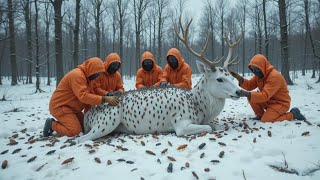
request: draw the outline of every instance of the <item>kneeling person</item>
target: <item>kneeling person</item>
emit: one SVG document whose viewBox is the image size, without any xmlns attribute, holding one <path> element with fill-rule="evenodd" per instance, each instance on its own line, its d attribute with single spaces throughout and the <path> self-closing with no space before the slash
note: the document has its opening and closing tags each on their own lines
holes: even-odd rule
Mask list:
<svg viewBox="0 0 320 180">
<path fill-rule="evenodd" d="M 46 137 L 51 135 L 55 131 L 59 134 L 63 136 L 69 136 L 69 137 L 78 135 L 82 131 L 83 127 L 83 123 L 84 115 L 83 110 L 88 107 L 102 104 L 106 102 L 114 106 L 118 104 L 118 100 L 117 97 L 111 96 L 101 96 L 93 94 L 91 90 L 91 82 L 104 72 L 104 67 L 103 63 L 100 58 L 95 57 L 85 61 L 85 62 L 69 72 L 64 76 L 58 85 L 52 96 L 50 100 L 49 107 L 50 112 L 52 116 L 56 118 L 56 122 L 53 118 L 48 118 L 45 123 L 43 131 L 43 136 Z"/>
<path fill-rule="evenodd" d="M 256 54 L 251 60 L 248 67 L 254 75 L 250 80 L 245 79 L 235 72 L 230 72 L 239 82 L 240 88 L 241 86 L 244 90 L 239 91 L 239 95 L 243 97 L 247 97 L 250 104 L 256 116 L 256 117 L 251 119 L 260 120 L 263 122 L 272 122 L 288 120 L 296 119 L 301 120 L 307 119 L 300 113 L 300 111 L 297 107 L 293 108 L 288 112 L 290 105 L 291 100 L 285 79 L 269 62 L 266 57 L 260 54 Z M 259 88 L 259 92 L 247 92 L 256 89 L 254 88 Z"/>
</svg>

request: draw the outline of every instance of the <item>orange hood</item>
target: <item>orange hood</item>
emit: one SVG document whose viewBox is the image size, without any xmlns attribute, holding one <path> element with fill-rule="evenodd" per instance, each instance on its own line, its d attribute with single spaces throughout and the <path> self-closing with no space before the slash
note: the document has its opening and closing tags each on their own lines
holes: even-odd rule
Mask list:
<svg viewBox="0 0 320 180">
<path fill-rule="evenodd" d="M 148 59 L 152 60 L 153 62 L 153 68 L 156 64 L 154 57 L 152 53 L 148 51 L 147 51 L 143 53 L 142 56 L 141 62 L 141 66 L 143 66 L 143 61 L 144 61 Z"/>
<path fill-rule="evenodd" d="M 176 57 L 178 60 L 178 68 L 176 70 L 180 69 L 183 64 L 184 64 L 184 60 L 181 55 L 178 49 L 174 48 L 171 48 L 168 52 L 166 58 L 167 60 L 168 58 L 168 56 L 172 55 Z"/>
<path fill-rule="evenodd" d="M 251 71 L 252 71 L 250 67 L 251 65 L 254 66 L 258 67 L 262 72 L 264 76 L 263 78 L 266 78 L 270 72 L 274 69 L 274 66 L 271 65 L 265 56 L 261 54 L 258 54 L 254 56 L 251 60 L 248 66 Z"/>
<path fill-rule="evenodd" d="M 92 57 L 94 58 L 91 58 L 82 63 L 81 65 L 77 66 L 79 68 L 84 72 L 87 78 L 92 75 L 100 72 L 104 72 L 105 71 L 103 62 L 102 62 L 100 58 L 96 57 Z"/>
<path fill-rule="evenodd" d="M 106 58 L 105 62 L 104 63 L 105 70 L 104 71 L 105 73 L 109 74 L 106 70 L 107 70 L 110 64 L 114 62 L 118 62 L 120 63 L 120 67 L 119 68 L 121 67 L 121 63 L 120 56 L 116 53 L 110 53 Z"/>
</svg>

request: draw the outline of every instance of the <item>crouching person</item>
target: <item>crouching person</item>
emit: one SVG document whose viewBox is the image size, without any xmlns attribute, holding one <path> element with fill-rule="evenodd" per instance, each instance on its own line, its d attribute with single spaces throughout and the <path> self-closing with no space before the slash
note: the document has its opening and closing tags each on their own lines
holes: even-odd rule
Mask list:
<svg viewBox="0 0 320 180">
<path fill-rule="evenodd" d="M 254 75 L 250 80 L 245 79 L 235 72 L 230 72 L 239 82 L 239 84 L 244 90 L 239 91 L 239 96 L 243 97 L 247 97 L 250 104 L 256 116 L 256 117 L 250 119 L 259 120 L 263 122 L 273 122 L 296 119 L 301 120 L 307 120 L 300 112 L 299 108 L 293 108 L 288 112 L 290 105 L 291 100 L 285 79 L 269 62 L 266 57 L 260 54 L 256 54 L 251 60 L 248 67 Z M 259 92 L 247 92 L 256 89 L 254 88 L 259 88 Z"/>
<path fill-rule="evenodd" d="M 84 115 L 83 110 L 88 107 L 102 104 L 106 102 L 114 106 L 118 104 L 118 100 L 117 97 L 111 96 L 101 96 L 93 94 L 92 85 L 92 81 L 102 74 L 105 70 L 104 65 L 100 58 L 95 57 L 85 61 L 83 64 L 82 64 L 77 67 L 66 74 L 59 83 L 50 100 L 49 107 L 50 112 L 52 116 L 56 118 L 56 120 L 52 118 L 48 118 L 45 123 L 43 131 L 43 136 L 48 137 L 55 131 L 60 135 L 69 137 L 78 135 L 82 131 Z"/>
<path fill-rule="evenodd" d="M 163 72 L 160 66 L 157 65 L 155 60 L 154 57 L 151 52 L 150 52 L 147 51 L 142 54 L 142 58 L 141 67 L 137 72 L 136 77 L 136 88 L 139 89 L 148 88 L 154 86 L 158 86 L 160 83 L 161 77 L 162 79 Z"/>
</svg>

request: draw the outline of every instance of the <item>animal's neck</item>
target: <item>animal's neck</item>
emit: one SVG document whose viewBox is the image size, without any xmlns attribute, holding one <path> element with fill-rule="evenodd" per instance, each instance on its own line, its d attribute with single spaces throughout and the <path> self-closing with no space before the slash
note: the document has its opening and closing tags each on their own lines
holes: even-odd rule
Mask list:
<svg viewBox="0 0 320 180">
<path fill-rule="evenodd" d="M 193 98 L 198 107 L 203 110 L 204 115 L 205 113 L 206 120 L 211 120 L 219 115 L 223 108 L 225 103 L 225 99 L 223 98 L 219 98 L 210 94 L 208 91 L 207 83 L 207 79 L 204 77 L 202 77 L 199 82 L 192 90 L 192 92 Z"/>
</svg>

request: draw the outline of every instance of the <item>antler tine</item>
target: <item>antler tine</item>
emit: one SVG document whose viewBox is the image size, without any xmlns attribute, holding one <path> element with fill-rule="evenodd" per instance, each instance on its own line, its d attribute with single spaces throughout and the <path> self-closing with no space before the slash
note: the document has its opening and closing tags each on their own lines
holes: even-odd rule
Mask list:
<svg viewBox="0 0 320 180">
<path fill-rule="evenodd" d="M 193 50 L 188 42 L 188 38 L 189 28 L 192 22 L 192 19 L 188 22 L 186 28 L 184 29 L 182 25 L 181 19 L 181 15 L 179 18 L 179 25 L 182 32 L 182 38 L 180 34 L 176 29 L 176 33 L 178 37 L 184 44 L 190 52 L 194 55 L 200 59 L 198 60 L 205 64 L 209 66 L 212 70 L 212 71 L 216 71 L 216 69 L 214 64 L 215 63 L 210 61 L 204 57 L 204 54 L 207 48 L 209 43 L 208 43 L 210 38 L 208 37 L 205 44 L 204 48 L 202 49 L 200 54 L 196 52 Z"/>
<path fill-rule="evenodd" d="M 228 66 L 238 64 L 240 62 L 240 58 L 239 60 L 238 55 L 229 62 Z"/>
<path fill-rule="evenodd" d="M 222 57 L 218 60 L 217 61 L 218 57 L 216 58 L 215 59 L 213 62 L 215 64 L 219 63 L 223 60 L 224 56 Z"/>
<path fill-rule="evenodd" d="M 242 32 L 238 40 L 235 42 L 231 44 L 228 39 L 228 37 L 224 35 L 224 37 L 223 37 L 226 42 L 229 46 L 229 49 L 227 57 L 224 63 L 224 67 L 227 67 L 231 65 L 231 64 L 235 64 L 239 62 L 240 60 L 235 63 L 235 58 L 236 60 L 238 56 L 230 61 L 234 49 L 240 41 L 242 38 L 243 34 Z"/>
</svg>

